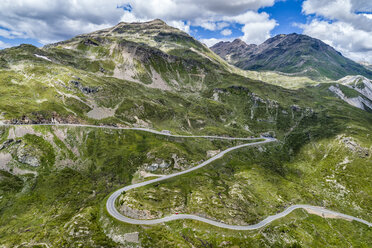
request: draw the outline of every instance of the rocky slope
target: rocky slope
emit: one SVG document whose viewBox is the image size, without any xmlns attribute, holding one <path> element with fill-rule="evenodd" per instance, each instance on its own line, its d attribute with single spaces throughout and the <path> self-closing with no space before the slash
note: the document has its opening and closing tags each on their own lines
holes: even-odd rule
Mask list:
<svg viewBox="0 0 372 248">
<path fill-rule="evenodd" d="M 343 100 L 349 104 L 356 107 L 367 111 L 372 112 L 372 84 L 371 80 L 359 75 L 355 76 L 347 76 L 337 81 L 339 84 L 329 86 L 329 90 L 336 94 L 339 98 Z"/>
<path fill-rule="evenodd" d="M 164 22 L 158 19 L 153 21 L 142 23 L 120 23 L 114 27 L 78 36 L 70 40 L 57 43 L 46 46 L 44 50 L 47 52 L 55 53 L 59 55 L 58 59 L 64 61 L 66 49 L 72 51 L 76 54 L 83 57 L 93 64 L 89 68 L 91 71 L 100 73 L 104 75 L 140 83 L 152 88 L 158 88 L 164 90 L 180 90 L 185 88 L 192 89 L 204 87 L 205 79 L 214 69 L 218 69 L 222 66 L 226 66 L 219 57 L 214 54 L 206 47 L 189 35 L 175 28 L 169 26 Z M 74 63 L 74 67 L 80 67 L 79 63 Z"/>
<path fill-rule="evenodd" d="M 372 81 L 362 76 L 359 75 L 355 76 L 348 76 L 343 78 L 337 81 L 344 85 L 359 92 L 361 94 L 367 98 L 371 101 L 372 101 Z"/>
<path fill-rule="evenodd" d="M 363 75 L 370 78 L 372 77 L 372 72 L 361 65 L 345 57 L 330 46 L 317 39 L 304 35 L 294 34 L 278 35 L 265 41 L 265 42 L 259 45 L 248 45 L 239 39 L 232 42 L 220 42 L 211 47 L 211 50 L 215 52 L 223 58 L 240 68 L 247 70 L 274 71 L 285 73 L 289 75 L 303 75 L 318 79 L 321 78 L 339 79 L 347 75 Z"/>
</svg>

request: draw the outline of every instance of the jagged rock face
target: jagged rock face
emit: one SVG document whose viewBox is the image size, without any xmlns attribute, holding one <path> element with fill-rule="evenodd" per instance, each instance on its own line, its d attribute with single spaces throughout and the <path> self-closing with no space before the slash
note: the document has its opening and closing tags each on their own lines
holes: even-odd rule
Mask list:
<svg viewBox="0 0 372 248">
<path fill-rule="evenodd" d="M 347 95 L 347 92 L 338 85 L 331 85 L 329 88 L 329 90 L 339 97 L 341 99 L 351 105 L 355 107 L 359 108 L 363 110 L 370 111 L 372 110 L 372 101 L 362 95 L 358 95 L 358 93 L 356 92 L 352 95 Z"/>
<path fill-rule="evenodd" d="M 17 150 L 17 157 L 18 161 L 24 164 L 26 164 L 33 167 L 37 167 L 40 166 L 40 162 L 39 159 L 36 154 L 38 152 L 33 149 L 23 144 L 24 145 L 19 146 Z"/>
<path fill-rule="evenodd" d="M 365 77 L 359 75 L 355 76 L 347 76 L 337 81 L 344 85 L 357 91 L 367 98 L 371 101 L 372 101 L 372 81 Z"/>
<path fill-rule="evenodd" d="M 171 164 L 165 161 L 160 159 L 156 159 L 156 162 L 152 163 L 149 165 L 145 167 L 145 170 L 150 172 L 154 172 L 158 170 L 159 169 L 165 169 L 170 167 L 171 165 Z"/>
<path fill-rule="evenodd" d="M 89 87 L 83 86 L 81 82 L 79 81 L 72 80 L 71 79 L 70 84 L 79 89 L 82 93 L 86 94 L 95 93 L 99 90 L 98 87 Z"/>
<path fill-rule="evenodd" d="M 339 84 L 329 86 L 329 90 L 335 94 L 341 99 L 351 105 L 364 110 L 371 112 L 372 110 L 372 81 L 362 76 L 359 75 L 355 76 L 347 76 L 337 81 Z"/>
<path fill-rule="evenodd" d="M 224 42 L 222 41 L 216 44 L 212 47 L 211 48 L 214 52 L 226 60 L 230 62 L 235 62 L 233 61 L 239 60 L 239 57 L 244 57 L 249 56 L 252 51 L 258 46 L 254 44 L 247 45 L 244 41 L 243 41 L 239 39 L 236 39 L 232 42 Z"/>
<path fill-rule="evenodd" d="M 166 23 L 161 20 L 157 19 L 155 21 L 131 23 L 122 22 L 113 27 L 77 36 L 72 39 L 48 45 L 44 48 L 51 48 L 60 46 L 68 48 L 76 47 L 80 42 L 87 46 L 94 47 L 112 45 L 121 41 L 126 40 L 124 41 L 139 42 L 154 47 L 160 48 L 161 50 L 166 51 L 170 48 L 175 47 L 174 42 L 179 46 L 183 46 L 182 42 L 187 43 L 191 43 L 198 47 L 203 48 L 202 44 L 186 33 L 180 30 L 167 25 Z"/>
<path fill-rule="evenodd" d="M 363 147 L 356 142 L 353 138 L 349 137 L 346 137 L 342 139 L 342 141 L 349 150 L 354 153 L 358 154 L 361 158 L 368 157 L 369 155 L 369 151 L 367 148 Z"/>
<path fill-rule="evenodd" d="M 2 150 L 10 146 L 14 141 L 14 139 L 9 139 L 5 141 L 0 145 L 0 150 Z"/>
<path fill-rule="evenodd" d="M 351 60 L 344 57 L 332 47 L 317 39 L 304 35 L 294 34 L 285 35 L 278 35 L 265 41 L 265 42 L 257 46 L 253 45 L 248 45 L 239 39 L 232 42 L 220 42 L 210 48 L 223 58 L 240 68 L 248 70 L 268 70 L 289 73 L 293 75 L 306 75 L 314 78 L 325 77 L 333 79 L 338 79 L 347 75 L 353 75 L 360 74 L 368 77 L 372 77 L 372 72 L 368 70 L 361 65 Z"/>
</svg>

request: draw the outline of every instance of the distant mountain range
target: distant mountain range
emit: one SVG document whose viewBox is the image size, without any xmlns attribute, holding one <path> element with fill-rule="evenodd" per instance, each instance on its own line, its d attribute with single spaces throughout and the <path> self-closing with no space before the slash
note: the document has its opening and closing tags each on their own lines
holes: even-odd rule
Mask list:
<svg viewBox="0 0 372 248">
<path fill-rule="evenodd" d="M 294 33 L 286 35 L 281 34 L 267 40 L 260 45 L 248 44 L 238 38 L 232 42 L 220 42 L 211 47 L 211 50 L 232 64 L 244 70 L 275 71 L 293 75 L 307 76 L 316 79 L 325 77 L 331 79 L 336 80 L 348 75 L 362 75 L 372 79 L 372 72 L 365 67 L 345 57 L 339 52 L 332 47 L 317 39 L 304 35 Z"/>
</svg>

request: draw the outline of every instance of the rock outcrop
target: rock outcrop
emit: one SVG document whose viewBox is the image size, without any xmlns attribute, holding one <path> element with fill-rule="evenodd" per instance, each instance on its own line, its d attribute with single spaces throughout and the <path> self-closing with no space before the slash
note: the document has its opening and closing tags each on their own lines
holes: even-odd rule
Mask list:
<svg viewBox="0 0 372 248">
<path fill-rule="evenodd" d="M 360 109 L 368 111 L 372 111 L 372 101 L 363 95 L 358 93 L 357 91 L 353 92 L 352 91 L 353 95 L 348 95 L 347 96 L 345 88 L 344 90 L 338 85 L 330 85 L 329 90 L 339 97 L 341 99 L 351 105 Z"/>
<path fill-rule="evenodd" d="M 347 148 L 352 152 L 357 154 L 361 157 L 364 158 L 369 156 L 369 151 L 367 148 L 363 147 L 356 142 L 353 138 L 349 137 L 345 137 L 341 139 L 343 140 L 342 141 Z"/>
<path fill-rule="evenodd" d="M 26 145 L 27 144 L 23 144 L 18 147 L 16 155 L 17 155 L 17 160 L 22 163 L 33 167 L 37 167 L 40 166 L 40 160 L 37 155 L 38 151 L 35 149 Z"/>
<path fill-rule="evenodd" d="M 95 93 L 98 92 L 99 88 L 97 87 L 90 87 L 82 85 L 82 83 L 80 81 L 72 80 L 71 79 L 70 84 L 71 84 L 75 87 L 79 89 L 82 93 L 87 94 Z"/>
</svg>

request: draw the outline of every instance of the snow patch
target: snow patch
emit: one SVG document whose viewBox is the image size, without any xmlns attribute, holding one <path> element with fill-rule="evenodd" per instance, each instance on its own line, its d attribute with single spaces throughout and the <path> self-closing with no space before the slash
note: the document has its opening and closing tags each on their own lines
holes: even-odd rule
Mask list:
<svg viewBox="0 0 372 248">
<path fill-rule="evenodd" d="M 35 57 L 43 59 L 51 62 L 51 60 L 47 57 L 42 55 L 34 54 Z"/>
</svg>

